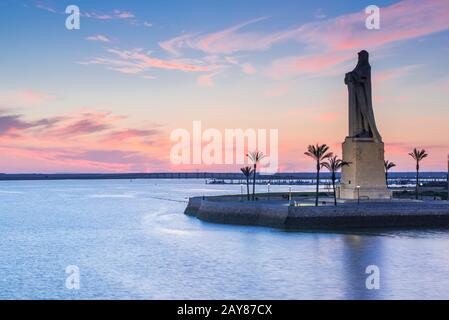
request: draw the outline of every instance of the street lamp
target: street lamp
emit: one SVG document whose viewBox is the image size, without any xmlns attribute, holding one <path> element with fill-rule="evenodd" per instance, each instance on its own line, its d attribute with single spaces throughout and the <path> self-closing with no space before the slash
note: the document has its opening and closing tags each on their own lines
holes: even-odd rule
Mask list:
<svg viewBox="0 0 449 320">
<path fill-rule="evenodd" d="M 423 183 L 420 183 L 419 185 L 418 192 L 418 196 L 420 196 L 421 190 L 422 186 L 423 188 Z M 421 194 L 421 196 L 421 201 L 423 198 Z"/>
<path fill-rule="evenodd" d="M 292 197 L 291 194 L 292 188 L 293 187 L 289 186 L 289 205 L 291 205 L 291 201 Z"/>
<path fill-rule="evenodd" d="M 243 201 L 243 184 L 240 184 L 241 188 L 241 201 Z"/>
<path fill-rule="evenodd" d="M 270 200 L 270 183 L 268 182 L 267 186 L 268 196 L 268 200 Z"/>
<path fill-rule="evenodd" d="M 357 188 L 357 195 L 358 195 L 357 199 L 358 201 L 357 202 L 359 206 L 360 202 L 360 186 L 355 187 Z"/>
</svg>

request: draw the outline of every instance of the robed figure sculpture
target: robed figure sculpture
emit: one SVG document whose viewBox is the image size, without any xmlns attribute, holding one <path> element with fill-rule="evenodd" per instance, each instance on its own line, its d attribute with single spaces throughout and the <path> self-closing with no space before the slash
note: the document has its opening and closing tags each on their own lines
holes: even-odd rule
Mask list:
<svg viewBox="0 0 449 320">
<path fill-rule="evenodd" d="M 346 74 L 345 79 L 345 83 L 348 87 L 349 95 L 349 134 L 342 145 L 342 159 L 351 164 L 342 168 L 340 184 L 338 187 L 338 196 L 343 199 L 390 199 L 392 194 L 388 189 L 386 184 L 384 162 L 384 144 L 376 126 L 372 103 L 371 68 L 369 61 L 369 53 L 364 50 L 358 53 L 358 62 L 354 70 Z"/>
<path fill-rule="evenodd" d="M 345 83 L 348 87 L 349 95 L 349 137 L 354 138 L 371 138 L 376 142 L 382 142 L 382 139 L 378 131 L 376 126 L 372 103 L 371 71 L 371 67 L 369 63 L 369 55 L 367 51 L 363 50 L 358 53 L 358 63 L 354 70 L 346 74 L 345 79 Z"/>
</svg>

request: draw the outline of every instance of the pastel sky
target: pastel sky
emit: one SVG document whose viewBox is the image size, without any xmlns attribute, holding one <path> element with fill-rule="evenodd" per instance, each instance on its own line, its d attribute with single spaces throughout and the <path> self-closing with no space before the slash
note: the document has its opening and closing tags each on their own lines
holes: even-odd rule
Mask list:
<svg viewBox="0 0 449 320">
<path fill-rule="evenodd" d="M 423 171 L 446 171 L 449 145 L 449 0 L 304 1 L 294 0 L 161 1 L 1 0 L 0 8 L 0 172 L 121 172 L 184 171 L 236 171 L 236 166 L 175 166 L 170 161 L 170 132 L 177 128 L 191 129 L 193 120 L 200 120 L 204 128 L 278 129 L 280 171 L 313 171 L 314 164 L 303 154 L 308 144 L 325 143 L 341 156 L 341 144 L 347 134 L 347 90 L 343 82 L 344 74 L 355 66 L 358 51 L 366 48 L 370 53 L 373 76 L 374 109 L 378 126 L 386 146 L 386 157 L 397 164 L 396 171 L 412 171 L 415 165 L 407 153 L 414 147 L 425 148 L 431 156 L 423 162 Z M 381 30 L 368 30 L 365 26 L 365 8 L 373 3 L 381 8 Z M 73 3 L 81 9 L 81 30 L 67 30 L 65 8 Z"/>
</svg>

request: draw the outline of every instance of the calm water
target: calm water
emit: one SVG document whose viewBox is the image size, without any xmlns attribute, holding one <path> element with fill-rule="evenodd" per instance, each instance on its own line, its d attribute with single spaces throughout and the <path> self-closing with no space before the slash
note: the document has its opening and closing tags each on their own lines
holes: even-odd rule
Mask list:
<svg viewBox="0 0 449 320">
<path fill-rule="evenodd" d="M 252 227 L 224 226 L 204 223 L 183 214 L 185 196 L 240 193 L 240 186 L 206 185 L 201 181 L 138 180 L 131 182 L 126 180 L 108 181 L 58 181 L 0 182 L 0 298 L 6 299 L 189 299 L 298 299 L 449 298 L 449 233 L 442 231 L 379 232 L 366 234 L 299 233 Z M 380 290 L 366 290 L 365 285 L 365 268 L 369 265 L 378 265 L 381 273 Z M 80 290 L 70 290 L 65 287 L 66 274 L 65 269 L 70 264 L 80 268 Z"/>
</svg>

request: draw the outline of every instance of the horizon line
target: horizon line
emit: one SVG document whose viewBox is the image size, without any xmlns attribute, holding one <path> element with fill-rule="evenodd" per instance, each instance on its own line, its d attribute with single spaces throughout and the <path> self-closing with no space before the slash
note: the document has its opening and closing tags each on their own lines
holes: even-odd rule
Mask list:
<svg viewBox="0 0 449 320">
<path fill-rule="evenodd" d="M 64 175 L 137 175 L 160 174 L 242 174 L 238 171 L 153 171 L 151 172 L 48 172 L 26 172 L 22 173 L 18 172 L 14 173 L 10 173 L 0 172 L 0 175 Z M 265 175 L 267 176 L 281 174 L 316 174 L 316 171 L 281 171 L 274 173 L 267 173 L 257 172 L 258 175 Z M 429 173 L 441 173 L 448 174 L 448 171 L 440 170 L 431 170 L 427 171 L 420 171 L 420 174 Z M 410 171 L 389 171 L 390 174 L 399 174 L 410 173 L 414 174 L 417 172 L 412 170 Z M 320 173 L 325 174 L 331 173 L 326 171 Z"/>
</svg>

